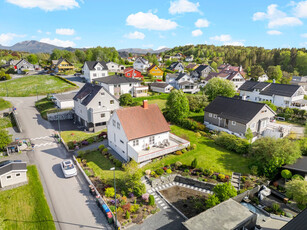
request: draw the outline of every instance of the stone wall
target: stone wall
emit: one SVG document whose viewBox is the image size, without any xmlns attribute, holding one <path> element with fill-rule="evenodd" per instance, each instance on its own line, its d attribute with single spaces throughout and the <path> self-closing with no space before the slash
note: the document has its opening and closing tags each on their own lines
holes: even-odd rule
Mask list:
<svg viewBox="0 0 307 230">
<path fill-rule="evenodd" d="M 47 114 L 48 121 L 57 121 L 58 119 L 61 120 L 69 120 L 73 119 L 74 115 L 73 111 L 71 110 L 66 110 L 68 111 L 63 111 L 56 113 L 51 113 Z"/>
<path fill-rule="evenodd" d="M 231 198 L 238 202 L 240 203 L 243 199 L 246 196 L 250 197 L 252 196 L 260 190 L 260 186 L 258 186 L 250 190 L 248 190 L 240 194 L 235 197 Z"/>
</svg>

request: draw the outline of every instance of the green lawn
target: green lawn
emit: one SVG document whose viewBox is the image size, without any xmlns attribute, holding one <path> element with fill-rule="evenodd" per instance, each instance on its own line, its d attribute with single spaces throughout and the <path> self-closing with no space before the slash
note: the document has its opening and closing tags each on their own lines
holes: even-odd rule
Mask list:
<svg viewBox="0 0 307 230">
<path fill-rule="evenodd" d="M 12 104 L 8 101 L 7 101 L 2 98 L 0 98 L 0 111 L 8 108 L 12 107 Z"/>
<path fill-rule="evenodd" d="M 204 111 L 201 111 L 197 113 L 195 112 L 190 112 L 189 117 L 190 118 L 198 122 L 203 123 L 204 121 Z"/>
<path fill-rule="evenodd" d="M 15 121 L 12 114 L 7 115 L 9 116 L 5 116 L 1 118 L 0 119 L 0 129 L 11 127 L 16 126 Z"/>
<path fill-rule="evenodd" d="M 103 156 L 102 155 L 99 151 L 93 151 L 90 153 L 85 155 L 84 159 L 88 160 L 87 161 L 88 166 L 93 169 L 95 176 L 98 176 L 100 179 L 105 180 L 111 184 L 109 185 L 113 185 L 112 181 L 114 177 L 113 172 L 109 169 L 115 166 L 114 165 L 110 160 Z M 124 171 L 120 170 L 115 170 L 115 175 L 116 179 L 122 179 L 124 175 Z"/>
<path fill-rule="evenodd" d="M 213 140 L 208 138 L 204 137 L 197 138 L 195 132 L 184 129 L 174 125 L 171 127 L 172 133 L 186 139 L 189 139 L 190 142 L 197 145 L 196 149 L 185 153 L 182 155 L 170 155 L 166 157 L 161 160 L 153 162 L 144 166 L 143 170 L 150 169 L 156 169 L 168 164 L 172 164 L 178 161 L 182 162 L 184 164 L 190 165 L 194 158 L 197 158 L 198 162 L 198 167 L 202 167 L 204 169 L 211 169 L 218 172 L 231 175 L 232 172 L 239 172 L 245 174 L 249 173 L 248 164 L 248 160 L 240 155 L 234 153 L 224 149 L 221 147 L 216 145 Z"/>
<path fill-rule="evenodd" d="M 77 87 L 70 84 L 61 79 L 54 76 L 46 75 L 36 75 L 34 76 L 27 76 L 20 78 L 0 83 L 0 96 L 7 96 L 7 90 L 9 97 L 22 97 L 40 95 L 45 95 L 49 93 L 58 93 L 76 89 Z"/>
<path fill-rule="evenodd" d="M 95 133 L 79 131 L 75 130 L 72 130 L 68 131 L 63 131 L 61 132 L 61 136 L 66 143 L 70 142 L 71 141 L 76 141 L 78 142 L 91 137 L 97 136 L 103 131 L 107 131 L 105 130 L 99 131 Z"/>
<path fill-rule="evenodd" d="M 27 174 L 30 182 L 26 185 L 13 189 L 5 191 L 0 192 L 0 229 L 27 229 L 36 230 L 46 229 L 50 230 L 55 229 L 53 218 L 51 214 L 46 200 L 44 194 L 43 190 L 36 167 L 32 165 L 33 166 L 28 166 L 28 170 Z"/>
<path fill-rule="evenodd" d="M 166 106 L 166 101 L 168 100 L 160 99 L 156 99 L 152 100 L 149 100 L 148 103 L 151 104 L 157 104 L 159 106 L 160 110 L 163 110 Z"/>
</svg>

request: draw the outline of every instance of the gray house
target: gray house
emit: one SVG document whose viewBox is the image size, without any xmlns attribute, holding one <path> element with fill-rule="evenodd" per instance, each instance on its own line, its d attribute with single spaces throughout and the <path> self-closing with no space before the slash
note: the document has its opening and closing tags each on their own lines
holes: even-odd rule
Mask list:
<svg viewBox="0 0 307 230">
<path fill-rule="evenodd" d="M 3 188 L 9 186 L 20 184 L 27 182 L 27 167 L 26 162 L 20 162 L 22 161 L 6 161 L 0 162 L 0 187 Z"/>
<path fill-rule="evenodd" d="M 30 71 L 34 71 L 35 69 L 35 65 L 34 65 L 30 63 L 26 60 L 24 59 L 20 59 L 22 60 L 11 60 L 6 64 L 8 65 L 15 69 L 15 70 L 18 74 L 22 74 L 25 70 Z"/>
<path fill-rule="evenodd" d="M 107 121 L 108 121 L 114 110 L 119 109 L 119 101 L 107 90 L 104 87 L 87 83 L 80 90 L 74 97 L 75 122 L 76 122 L 87 128 L 89 131 L 93 131 L 95 132 L 100 130 L 106 128 Z"/>
<path fill-rule="evenodd" d="M 193 94 L 198 92 L 200 90 L 197 83 L 195 83 L 191 76 L 185 73 L 179 72 L 181 73 L 172 74 L 168 73 L 166 76 L 166 83 L 170 84 L 170 85 L 179 90 L 181 90 L 185 93 L 189 93 Z"/>
<path fill-rule="evenodd" d="M 184 72 L 184 65 L 183 67 L 182 63 L 178 62 L 174 62 L 166 69 L 173 71 Z"/>
<path fill-rule="evenodd" d="M 191 75 L 193 79 L 195 79 L 206 78 L 209 74 L 209 73 L 213 71 L 214 72 L 215 72 L 213 68 L 211 66 L 207 65 L 199 65 L 195 70 L 191 72 Z"/>
<path fill-rule="evenodd" d="M 270 107 L 265 104 L 241 100 L 239 99 L 218 96 L 205 108 L 204 123 L 208 128 L 216 130 L 223 131 L 242 137 L 244 136 L 248 128 L 250 128 L 254 135 L 254 137 L 257 137 L 264 134 L 264 133 L 268 127 L 271 118 L 273 118 L 276 114 Z"/>
<path fill-rule="evenodd" d="M 290 82 L 291 85 L 298 85 L 303 87 L 306 92 L 307 90 L 307 76 L 301 76 L 303 77 L 297 76 L 293 76 L 291 81 Z"/>
</svg>

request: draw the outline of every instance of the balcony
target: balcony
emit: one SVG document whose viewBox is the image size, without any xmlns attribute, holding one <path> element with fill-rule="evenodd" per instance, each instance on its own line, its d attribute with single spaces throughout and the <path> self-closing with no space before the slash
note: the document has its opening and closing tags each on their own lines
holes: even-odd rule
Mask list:
<svg viewBox="0 0 307 230">
<path fill-rule="evenodd" d="M 128 147 L 129 157 L 133 158 L 138 163 L 150 160 L 164 155 L 181 150 L 189 146 L 190 142 L 175 135 L 170 133 L 169 136 L 168 144 L 162 147 L 162 144 L 157 143 L 153 146 L 152 146 L 147 150 L 148 149 L 139 150 L 135 150 L 133 146 L 129 144 Z"/>
</svg>

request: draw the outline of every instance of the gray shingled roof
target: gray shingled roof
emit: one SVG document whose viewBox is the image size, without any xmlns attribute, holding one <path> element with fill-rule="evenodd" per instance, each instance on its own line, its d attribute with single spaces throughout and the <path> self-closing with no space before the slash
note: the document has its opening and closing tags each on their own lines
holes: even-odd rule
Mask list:
<svg viewBox="0 0 307 230">
<path fill-rule="evenodd" d="M 181 79 L 182 77 L 186 76 L 190 77 L 188 74 L 180 72 L 175 80 L 177 81 Z"/>
<path fill-rule="evenodd" d="M 2 162 L 5 163 L 1 166 L 0 167 L 0 175 L 3 175 L 13 170 L 15 170 L 26 171 L 27 169 L 26 162 L 16 162 L 12 161 L 14 162 L 6 161 L 8 162 Z M 1 161 L 0 163 L 2 163 Z"/>
<path fill-rule="evenodd" d="M 227 119 L 236 121 L 243 124 L 246 124 L 254 118 L 259 111 L 265 107 L 272 112 L 272 115 L 275 115 L 275 111 L 274 113 L 266 104 L 248 101 L 233 98 L 229 98 L 220 96 L 218 96 L 205 108 L 205 112 L 207 112 L 216 114 L 220 117 Z"/>
<path fill-rule="evenodd" d="M 290 97 L 301 87 L 297 85 L 278 84 L 274 83 L 260 82 L 250 81 L 246 81 L 239 89 L 239 90 L 244 91 L 254 91 L 254 89 L 258 89 L 262 92 L 259 93 L 262 95 L 266 95 L 270 96 L 275 95 Z"/>
<path fill-rule="evenodd" d="M 87 105 L 89 104 L 91 100 L 95 97 L 97 93 L 101 90 L 102 86 L 97 85 L 93 85 L 89 83 L 86 83 L 79 91 L 74 97 L 74 98 L 72 99 L 77 101 L 79 99 L 81 100 L 81 104 L 86 106 Z"/>
<path fill-rule="evenodd" d="M 169 86 L 169 84 L 164 82 L 153 82 L 155 83 L 151 83 L 150 86 L 151 87 L 164 88 L 168 86 Z"/>
<path fill-rule="evenodd" d="M 106 84 L 115 84 L 132 83 L 139 83 L 142 81 L 132 78 L 128 78 L 124 76 L 114 75 L 111 76 L 98 78 L 94 79 L 95 81 L 100 82 Z"/>
<path fill-rule="evenodd" d="M 210 66 L 208 65 L 200 65 L 193 71 L 199 72 L 203 71 L 205 69 Z"/>
<path fill-rule="evenodd" d="M 281 230 L 306 230 L 307 222 L 307 208 L 306 208 L 301 212 L 294 218 L 280 229 Z"/>
<path fill-rule="evenodd" d="M 102 65 L 103 69 L 108 70 L 108 68 L 105 62 L 103 61 L 87 61 L 85 62 L 90 70 L 94 70 L 94 67 L 99 63 Z"/>
<path fill-rule="evenodd" d="M 61 94 L 57 94 L 53 96 L 60 101 L 69 101 L 73 100 L 74 96 L 78 93 L 76 92 L 71 92 L 73 93 Z"/>
<path fill-rule="evenodd" d="M 302 158 L 297 159 L 297 161 L 295 163 L 283 166 L 283 168 L 284 168 L 288 169 L 302 172 L 307 173 L 307 156 L 303 156 Z"/>
</svg>

